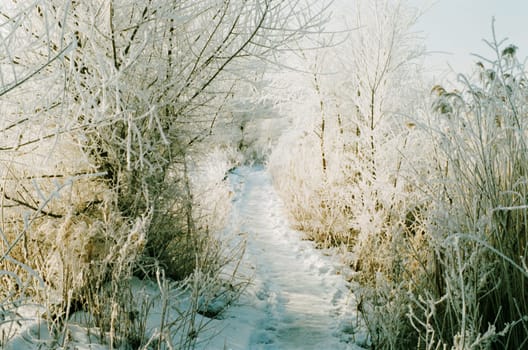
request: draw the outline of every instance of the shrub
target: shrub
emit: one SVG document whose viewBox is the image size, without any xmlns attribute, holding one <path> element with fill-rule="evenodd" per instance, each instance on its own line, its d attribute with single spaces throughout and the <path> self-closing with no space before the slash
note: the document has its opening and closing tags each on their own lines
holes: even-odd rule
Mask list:
<svg viewBox="0 0 528 350">
<path fill-rule="evenodd" d="M 388 302 L 379 316 L 366 314 L 369 324 L 377 324 L 371 330 L 377 345 L 395 348 L 409 345 L 409 338 L 402 337 L 395 343 L 390 343 L 398 335 L 406 334 L 413 328 L 412 345 L 425 349 L 450 347 L 456 349 L 497 348 L 517 349 L 526 346 L 526 299 L 524 293 L 527 275 L 525 264 L 526 248 L 526 141 L 525 108 L 527 97 L 525 85 L 526 78 L 523 66 L 516 57 L 516 48 L 494 38 L 489 44 L 495 55 L 494 59 L 483 59 L 477 66 L 476 78 L 471 79 L 459 74 L 461 90 L 448 91 L 438 85 L 434 87 L 431 119 L 412 136 L 429 139 L 429 169 L 427 177 L 417 173 L 415 179 L 427 179 L 416 184 L 428 195 L 419 210 L 420 216 L 412 216 L 413 230 L 399 236 L 392 231 L 388 246 L 377 242 L 371 246 L 376 255 L 389 251 L 391 263 L 378 270 L 383 279 L 391 281 L 389 289 L 397 304 L 408 304 L 408 318 L 397 321 L 385 319 L 382 315 L 393 309 Z M 369 297 L 368 304 L 375 308 L 379 299 L 388 293 L 382 290 Z M 401 326 L 388 333 L 380 333 L 375 330 L 388 328 L 396 322 Z M 402 294 L 401 281 L 407 282 L 406 292 Z M 396 278 L 403 273 L 404 279 Z"/>
<path fill-rule="evenodd" d="M 224 262 L 219 243 L 210 233 L 223 222 L 213 216 L 225 217 L 228 206 L 214 205 L 201 192 L 209 178 L 192 179 L 208 147 L 213 148 L 207 139 L 217 133 L 215 140 L 229 145 L 235 142 L 218 121 L 229 115 L 238 115 L 231 109 L 235 93 L 244 82 L 238 73 L 247 71 L 256 59 L 266 60 L 274 51 L 304 37 L 307 27 L 319 25 L 326 6 L 320 2 L 218 1 L 94 0 L 80 1 L 52 0 L 48 1 L 14 1 L 1 8 L 2 28 L 0 32 L 0 95 L 3 115 L 0 121 L 2 194 L 0 226 L 0 306 L 14 317 L 8 323 L 17 323 L 16 307 L 31 300 L 48 307 L 47 318 L 55 331 L 60 330 L 69 314 L 80 308 L 89 309 L 102 333 L 111 332 L 111 347 L 128 337 L 130 304 L 126 297 L 133 274 L 152 277 L 162 269 L 167 278 L 183 281 L 199 272 L 215 277 Z M 214 185 L 220 184 L 231 164 L 225 160 L 213 171 Z M 216 186 L 212 198 L 221 201 L 228 201 L 226 186 Z"/>
</svg>

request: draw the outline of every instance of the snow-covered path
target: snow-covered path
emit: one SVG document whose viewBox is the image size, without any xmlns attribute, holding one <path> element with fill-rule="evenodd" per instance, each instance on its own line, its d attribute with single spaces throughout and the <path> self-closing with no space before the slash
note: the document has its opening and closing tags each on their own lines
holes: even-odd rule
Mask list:
<svg viewBox="0 0 528 350">
<path fill-rule="evenodd" d="M 220 323 L 223 330 L 204 348 L 249 349 L 358 349 L 357 343 L 364 341 L 364 337 L 356 327 L 359 320 L 353 311 L 355 303 L 342 276 L 336 274 L 335 262 L 321 251 L 314 249 L 312 242 L 302 241 L 300 233 L 289 228 L 284 208 L 272 185 L 269 173 L 263 167 L 241 167 L 232 172 L 229 177 L 235 193 L 232 214 L 227 231 L 244 235 L 248 241 L 243 266 L 244 272 L 252 276 L 252 282 L 242 296 L 239 304 L 228 309 Z"/>
</svg>

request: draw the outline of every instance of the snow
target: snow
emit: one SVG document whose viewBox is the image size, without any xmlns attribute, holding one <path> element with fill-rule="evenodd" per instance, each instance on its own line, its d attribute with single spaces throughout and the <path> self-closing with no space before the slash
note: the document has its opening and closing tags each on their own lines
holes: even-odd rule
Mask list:
<svg viewBox="0 0 528 350">
<path fill-rule="evenodd" d="M 235 193 L 230 221 L 226 231 L 230 233 L 239 233 L 248 240 L 243 265 L 244 272 L 252 275 L 252 280 L 237 305 L 227 310 L 223 319 L 215 322 L 224 329 L 203 349 L 360 349 L 359 344 L 366 344 L 366 336 L 359 316 L 355 311 L 355 300 L 346 281 L 340 271 L 339 263 L 331 256 L 325 255 L 324 251 L 315 249 L 313 243 L 302 240 L 302 234 L 290 228 L 284 207 L 273 187 L 270 175 L 264 167 L 239 167 L 228 176 Z"/>
<path fill-rule="evenodd" d="M 231 244 L 245 244 L 245 254 L 242 261 L 226 266 L 226 275 L 236 272 L 238 278 L 248 279 L 249 283 L 236 303 L 214 318 L 196 315 L 196 329 L 202 329 L 198 334 L 197 349 L 304 349 L 362 349 L 369 342 L 360 316 L 357 312 L 356 302 L 342 265 L 330 251 L 315 249 L 313 242 L 302 240 L 302 234 L 290 228 L 285 208 L 273 187 L 270 173 L 262 166 L 234 168 L 228 176 L 234 195 L 229 222 L 221 234 L 227 237 L 237 236 L 239 241 Z M 76 312 L 68 321 L 66 338 L 61 335 L 58 340 L 48 332 L 46 324 L 41 317 L 45 310 L 38 306 L 19 307 L 18 314 L 23 315 L 24 321 L 18 323 L 17 333 L 4 349 L 44 349 L 48 348 L 89 349 L 109 349 L 108 345 L 102 345 L 97 328 L 87 327 L 91 316 L 83 312 Z M 166 312 L 173 312 L 166 320 L 175 320 L 191 308 L 188 292 L 177 288 L 175 284 L 163 289 L 159 282 L 133 279 L 132 287 L 135 301 L 144 300 L 143 305 L 150 305 L 146 321 L 147 328 L 145 336 L 155 340 L 162 317 L 164 300 L 172 303 Z M 190 330 L 177 327 L 164 332 L 169 332 L 176 349 L 182 338 Z M 215 306 L 214 302 L 207 307 Z"/>
</svg>

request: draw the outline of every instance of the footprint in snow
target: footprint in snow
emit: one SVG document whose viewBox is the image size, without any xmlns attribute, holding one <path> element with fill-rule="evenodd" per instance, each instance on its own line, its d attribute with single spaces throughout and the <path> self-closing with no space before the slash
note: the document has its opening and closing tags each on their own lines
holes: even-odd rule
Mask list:
<svg viewBox="0 0 528 350">
<path fill-rule="evenodd" d="M 241 223 L 247 239 L 245 263 L 254 266 L 254 279 L 259 283 L 252 283 L 240 299 L 239 306 L 234 306 L 226 311 L 231 317 L 221 320 L 214 320 L 222 330 L 210 343 L 206 349 L 224 348 L 229 349 L 304 349 L 361 349 L 352 342 L 357 328 L 359 316 L 350 310 L 356 310 L 354 298 L 348 292 L 347 283 L 342 276 L 332 273 L 334 265 L 330 258 L 302 239 L 302 235 L 288 226 L 287 215 L 279 197 L 273 187 L 270 174 L 262 167 L 241 167 L 230 173 L 229 178 L 237 200 L 233 203 L 232 216 L 232 226 L 227 226 L 226 231 L 232 230 L 237 223 Z M 216 345 L 214 339 L 219 339 Z"/>
</svg>

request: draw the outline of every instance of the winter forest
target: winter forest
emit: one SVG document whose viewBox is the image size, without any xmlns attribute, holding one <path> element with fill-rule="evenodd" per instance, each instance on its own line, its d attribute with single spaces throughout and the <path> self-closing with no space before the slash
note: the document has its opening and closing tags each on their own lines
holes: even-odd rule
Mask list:
<svg viewBox="0 0 528 350">
<path fill-rule="evenodd" d="M 424 11 L 403 0 L 1 0 L 0 9 L 0 349 L 520 349 L 528 347 L 528 165 L 528 76 L 516 45 L 503 37 L 490 17 L 489 32 L 481 33 L 488 50 L 475 56 L 472 70 L 452 73 L 453 79 L 433 79 L 423 61 L 428 52 L 423 36 L 415 27 Z"/>
</svg>

